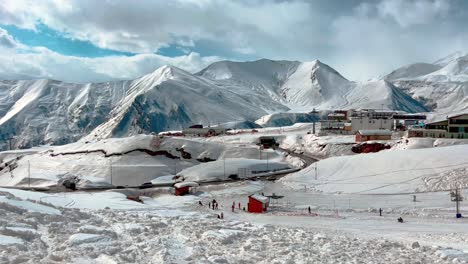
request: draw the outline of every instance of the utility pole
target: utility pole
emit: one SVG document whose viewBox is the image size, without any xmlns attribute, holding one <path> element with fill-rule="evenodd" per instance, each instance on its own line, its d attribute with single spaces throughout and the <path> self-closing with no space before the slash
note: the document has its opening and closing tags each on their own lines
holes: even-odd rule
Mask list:
<svg viewBox="0 0 468 264">
<path fill-rule="evenodd" d="M 450 193 L 451 197 L 451 201 L 457 202 L 456 203 L 456 218 L 461 218 L 462 216 L 459 209 L 459 202 L 464 200 L 460 193 L 459 188 L 456 188 L 454 193 L 453 191 Z"/>
<path fill-rule="evenodd" d="M 317 113 L 318 113 L 314 107 L 312 112 L 309 113 L 312 114 L 313 122 L 313 132 L 312 132 L 315 136 L 316 130 L 316 122 L 315 118 Z"/>
<path fill-rule="evenodd" d="M 113 185 L 113 175 L 112 162 L 113 161 L 109 160 L 110 175 L 110 184 Z"/>
<path fill-rule="evenodd" d="M 13 148 L 12 144 L 12 140 L 16 139 L 15 138 L 13 135 L 12 137 L 10 137 L 7 139 L 9 143 L 9 150 L 12 150 Z"/>
<path fill-rule="evenodd" d="M 319 179 L 318 178 L 318 172 L 317 168 L 317 164 L 315 161 L 315 180 Z"/>
<path fill-rule="evenodd" d="M 381 104 L 381 108 L 380 123 L 380 129 L 383 129 L 383 108 L 384 104 Z"/>
<path fill-rule="evenodd" d="M 31 186 L 30 171 L 30 162 L 28 159 L 28 185 L 29 189 L 31 187 L 30 184 Z"/>
</svg>

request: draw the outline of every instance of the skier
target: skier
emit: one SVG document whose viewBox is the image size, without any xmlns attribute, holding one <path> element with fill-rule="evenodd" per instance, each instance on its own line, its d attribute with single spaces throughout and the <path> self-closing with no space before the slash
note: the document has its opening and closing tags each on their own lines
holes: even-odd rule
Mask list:
<svg viewBox="0 0 468 264">
<path fill-rule="evenodd" d="M 309 205 L 308 209 L 308 213 L 311 214 L 311 207 Z"/>
<path fill-rule="evenodd" d="M 210 201 L 208 205 L 209 209 L 211 209 L 211 203 Z"/>
<path fill-rule="evenodd" d="M 203 206 L 202 201 L 199 201 L 199 206 Z"/>
<path fill-rule="evenodd" d="M 382 208 L 379 208 L 379 215 L 382 216 Z"/>
<path fill-rule="evenodd" d="M 216 203 L 215 205 L 216 211 L 218 208 L 218 203 Z"/>
<path fill-rule="evenodd" d="M 222 212 L 221 213 L 221 219 L 224 219 L 224 216 Z"/>
<path fill-rule="evenodd" d="M 235 207 L 234 203 L 231 207 L 232 208 L 232 212 L 234 212 Z"/>
<path fill-rule="evenodd" d="M 241 203 L 239 201 L 238 206 L 239 211 L 241 208 Z"/>
<path fill-rule="evenodd" d="M 403 221 L 402 217 L 400 217 L 396 220 L 400 223 L 403 223 Z"/>
</svg>

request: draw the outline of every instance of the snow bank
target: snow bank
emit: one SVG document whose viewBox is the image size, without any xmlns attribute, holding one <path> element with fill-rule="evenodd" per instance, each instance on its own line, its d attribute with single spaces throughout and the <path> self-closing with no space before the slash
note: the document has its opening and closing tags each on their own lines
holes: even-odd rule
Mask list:
<svg viewBox="0 0 468 264">
<path fill-rule="evenodd" d="M 110 238 L 103 235 L 92 234 L 82 233 L 76 233 L 78 234 L 74 234 L 69 238 L 68 242 L 70 246 L 75 246 L 79 245 L 92 243 L 107 242 L 111 240 Z"/>
<path fill-rule="evenodd" d="M 301 171 L 284 177 L 280 181 L 292 187 L 299 188 L 306 186 L 322 191 L 329 192 L 362 193 L 400 193 L 433 190 L 435 185 L 441 189 L 449 189 L 453 187 L 451 181 L 445 181 L 445 184 L 439 184 L 444 180 L 443 173 L 459 168 L 464 168 L 468 166 L 468 148 L 463 146 L 444 147 L 398 151 L 387 151 L 376 153 L 350 156 L 334 157 L 320 161 Z M 315 167 L 319 179 L 315 180 Z M 431 181 L 424 180 L 431 177 Z"/>
<path fill-rule="evenodd" d="M 392 146 L 392 150 L 399 150 L 412 149 L 427 148 L 447 146 L 460 145 L 468 144 L 468 139 L 455 139 L 435 138 L 404 138 L 396 142 L 397 143 Z"/>
<path fill-rule="evenodd" d="M 107 155 L 120 154 L 139 149 L 146 149 L 150 150 L 159 147 L 160 142 L 158 136 L 145 135 L 136 135 L 136 136 L 125 138 L 112 138 L 96 141 L 88 142 L 90 141 L 80 141 L 73 143 L 57 147 L 53 149 L 53 154 L 56 155 L 72 153 L 83 152 L 104 151 Z"/>
</svg>

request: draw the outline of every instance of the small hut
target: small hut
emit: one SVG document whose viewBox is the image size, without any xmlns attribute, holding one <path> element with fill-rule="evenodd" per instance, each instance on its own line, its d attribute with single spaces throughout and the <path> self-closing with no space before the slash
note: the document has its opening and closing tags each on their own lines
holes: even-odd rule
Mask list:
<svg viewBox="0 0 468 264">
<path fill-rule="evenodd" d="M 266 212 L 269 204 L 269 197 L 266 197 L 262 195 L 255 194 L 249 196 L 248 211 L 248 212 L 255 213 L 261 213 Z"/>
</svg>

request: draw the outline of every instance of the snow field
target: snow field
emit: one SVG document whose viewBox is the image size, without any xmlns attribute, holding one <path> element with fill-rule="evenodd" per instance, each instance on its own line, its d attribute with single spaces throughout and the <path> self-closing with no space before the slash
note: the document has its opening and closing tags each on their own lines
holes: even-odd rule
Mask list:
<svg viewBox="0 0 468 264">
<path fill-rule="evenodd" d="M 252 224 L 241 221 L 216 219 L 213 215 L 201 210 L 195 205 L 187 207 L 187 211 L 180 211 L 177 215 L 167 216 L 159 214 L 158 210 L 137 209 L 129 210 L 84 210 L 60 208 L 61 214 L 53 216 L 47 214 L 26 212 L 0 205 L 0 210 L 3 216 L 0 220 L 0 261 L 5 262 L 24 262 L 29 263 L 40 262 L 93 263 L 274 263 L 332 263 L 345 262 L 368 263 L 411 263 L 416 260 L 422 263 L 457 263 L 454 259 L 454 253 L 444 251 L 440 248 L 434 248 L 423 246 L 415 248 L 408 244 L 382 239 L 364 239 L 351 235 L 328 231 L 318 231 L 311 229 Z M 29 233 L 11 232 L 8 228 L 20 230 L 36 230 Z M 465 256 L 458 251 L 455 251 L 459 258 Z"/>
</svg>

